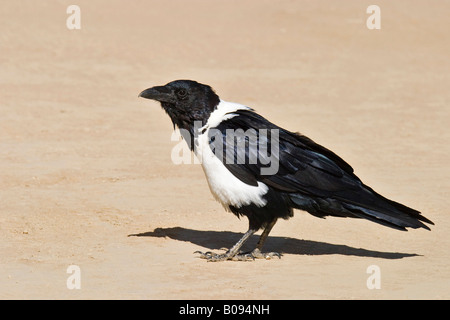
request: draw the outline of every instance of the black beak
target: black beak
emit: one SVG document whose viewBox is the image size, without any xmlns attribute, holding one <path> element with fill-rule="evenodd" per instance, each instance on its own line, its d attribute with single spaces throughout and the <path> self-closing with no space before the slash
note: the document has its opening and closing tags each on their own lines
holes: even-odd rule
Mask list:
<svg viewBox="0 0 450 320">
<path fill-rule="evenodd" d="M 139 97 L 143 97 L 143 98 L 155 100 L 161 102 L 173 103 L 177 102 L 172 92 L 172 90 L 165 86 L 154 86 L 156 87 L 149 88 L 143 91 L 139 94 Z"/>
</svg>

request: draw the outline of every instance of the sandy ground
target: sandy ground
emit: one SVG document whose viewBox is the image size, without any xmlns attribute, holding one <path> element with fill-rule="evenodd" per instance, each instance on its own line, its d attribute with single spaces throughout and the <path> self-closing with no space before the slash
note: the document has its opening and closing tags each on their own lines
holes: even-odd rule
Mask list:
<svg viewBox="0 0 450 320">
<path fill-rule="evenodd" d="M 450 196 L 450 129 L 449 1 L 375 1 L 381 7 L 381 30 L 369 30 L 366 25 L 368 1 L 209 1 L 205 0 L 175 1 L 75 1 L 81 9 L 81 30 L 68 30 L 66 8 L 74 1 L 4 1 L 0 7 L 0 299 L 329 299 L 450 299 L 450 221 L 448 203 Z M 384 195 L 420 210 L 436 224 L 431 230 L 396 231 L 366 221 L 334 218 L 318 219 L 300 211 L 290 220 L 277 223 L 267 243 L 267 249 L 285 253 L 281 260 L 242 262 L 208 263 L 192 254 L 196 250 L 217 250 L 232 245 L 247 228 L 247 223 L 224 211 L 211 195 L 199 165 L 174 165 L 171 160 L 172 124 L 156 102 L 136 98 L 139 92 L 148 87 L 184 77 L 212 85 L 223 99 L 249 105 L 284 128 L 303 133 L 331 149 L 348 161 L 362 180 Z M 68 266 L 79 266 L 81 289 L 67 289 Z M 368 289 L 368 266 L 379 266 L 381 289 Z"/>
</svg>

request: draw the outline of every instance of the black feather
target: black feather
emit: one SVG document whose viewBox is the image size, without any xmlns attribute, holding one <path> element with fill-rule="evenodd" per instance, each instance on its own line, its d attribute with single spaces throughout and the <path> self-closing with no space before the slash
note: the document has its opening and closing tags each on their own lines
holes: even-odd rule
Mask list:
<svg viewBox="0 0 450 320">
<path fill-rule="evenodd" d="M 247 215 L 251 221 L 258 220 L 255 224 L 263 225 L 275 217 L 289 218 L 292 214 L 292 208 L 302 209 L 318 217 L 332 216 L 343 217 L 364 218 L 380 224 L 404 231 L 407 227 L 430 229 L 423 222 L 433 224 L 430 220 L 421 215 L 419 211 L 383 197 L 367 186 L 355 175 L 352 167 L 336 154 L 303 135 L 286 130 L 275 125 L 251 110 L 239 110 L 233 113 L 237 115 L 220 123 L 215 129 L 222 133 L 222 141 L 214 141 L 223 143 L 223 155 L 220 159 L 231 173 L 244 182 L 255 186 L 259 180 L 269 186 L 269 193 L 265 196 L 270 198 L 270 205 L 265 208 L 256 208 L 251 206 L 243 208 L 230 208 L 234 213 Z M 249 161 L 262 146 L 267 145 L 267 150 L 272 150 L 271 130 L 277 130 L 279 151 L 277 159 L 279 163 L 279 168 L 276 174 L 268 175 L 262 174 L 260 169 L 271 166 L 267 164 L 268 158 L 264 158 L 264 154 L 257 154 L 257 161 L 252 163 Z M 239 139 L 244 139 L 239 147 L 238 141 L 227 141 L 227 130 L 239 130 L 249 133 L 256 133 L 258 139 L 252 139 L 251 135 L 241 135 Z M 260 134 L 260 129 L 267 129 L 267 135 Z M 225 157 L 233 155 L 231 162 Z M 243 141 L 246 149 L 241 150 Z"/>
</svg>

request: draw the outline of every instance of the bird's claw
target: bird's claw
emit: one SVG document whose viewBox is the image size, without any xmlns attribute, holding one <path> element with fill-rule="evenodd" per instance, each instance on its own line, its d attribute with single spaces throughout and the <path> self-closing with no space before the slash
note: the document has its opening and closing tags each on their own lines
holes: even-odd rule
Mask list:
<svg viewBox="0 0 450 320">
<path fill-rule="evenodd" d="M 209 251 L 206 252 L 196 251 L 195 250 L 194 254 L 198 253 L 200 258 L 205 259 L 209 262 L 215 262 L 228 260 L 232 258 L 227 252 L 223 254 L 217 254 L 213 252 Z"/>
<path fill-rule="evenodd" d="M 250 254 L 256 259 L 264 259 L 269 260 L 275 257 L 278 257 L 280 260 L 282 255 L 283 254 L 281 254 L 277 252 L 270 252 L 262 253 L 259 249 L 255 248 Z"/>
<path fill-rule="evenodd" d="M 216 262 L 229 260 L 238 261 L 252 261 L 256 259 L 264 259 L 269 260 L 275 257 L 281 258 L 282 254 L 275 252 L 261 253 L 260 249 L 256 249 L 251 252 L 247 253 L 242 253 L 231 255 L 228 251 L 223 254 L 217 254 L 210 251 L 204 252 L 199 251 L 195 251 L 194 254 L 200 254 L 199 258 L 205 259 L 209 262 Z"/>
</svg>

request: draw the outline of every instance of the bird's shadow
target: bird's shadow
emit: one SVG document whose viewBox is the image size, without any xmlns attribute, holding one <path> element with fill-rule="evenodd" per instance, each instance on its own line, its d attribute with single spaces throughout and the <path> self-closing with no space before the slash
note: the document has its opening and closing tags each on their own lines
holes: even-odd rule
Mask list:
<svg viewBox="0 0 450 320">
<path fill-rule="evenodd" d="M 418 256 L 417 254 L 412 253 L 386 252 L 370 250 L 343 245 L 316 241 L 299 239 L 287 237 L 269 236 L 264 247 L 265 251 L 274 251 L 286 254 L 307 255 L 325 255 L 334 254 L 375 258 L 390 259 L 399 259 L 407 257 Z M 145 237 L 165 237 L 176 240 L 189 242 L 201 246 L 210 250 L 218 250 L 224 248 L 231 248 L 243 234 L 229 231 L 209 231 L 195 230 L 178 227 L 172 227 L 170 228 L 157 228 L 152 231 L 135 234 L 131 234 L 128 236 Z M 259 236 L 254 235 L 244 244 L 243 251 L 249 250 L 253 248 L 258 240 Z"/>
</svg>

